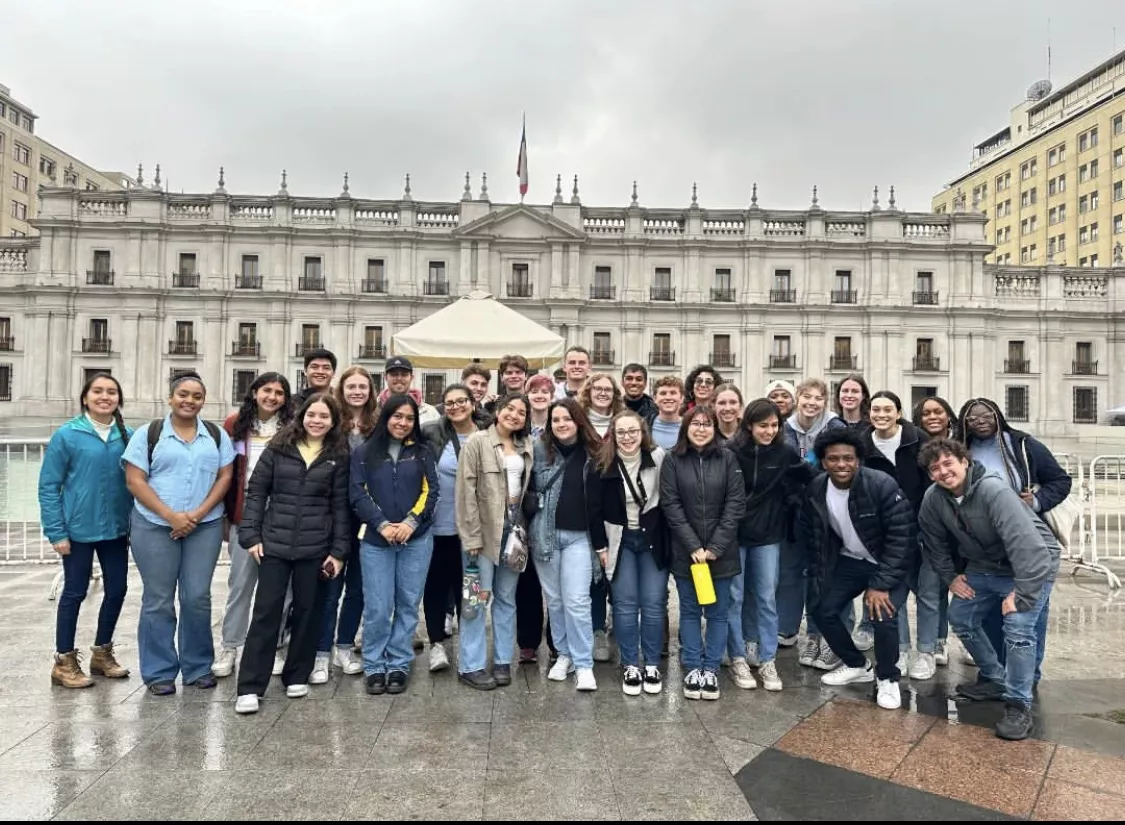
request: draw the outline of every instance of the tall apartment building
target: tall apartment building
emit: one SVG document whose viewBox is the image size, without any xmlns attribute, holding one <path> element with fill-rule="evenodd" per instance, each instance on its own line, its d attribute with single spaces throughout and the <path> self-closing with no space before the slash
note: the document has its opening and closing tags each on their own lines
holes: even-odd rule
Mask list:
<svg viewBox="0 0 1125 825">
<path fill-rule="evenodd" d="M 124 189 L 133 182 L 125 174 L 98 171 L 36 135 L 37 117 L 30 108 L 14 99 L 8 87 L 0 84 L 0 238 L 30 236 L 35 232 L 30 222 L 37 214 L 39 207 L 37 192 L 40 186 L 71 186 L 90 191 L 111 191 Z"/>
<path fill-rule="evenodd" d="M 92 371 L 111 370 L 124 384 L 130 421 L 163 414 L 168 380 L 182 369 L 195 369 L 209 384 L 208 416 L 226 414 L 260 370 L 279 370 L 301 385 L 303 352 L 321 345 L 381 376 L 394 335 L 462 294 L 483 289 L 592 354 L 595 368 L 615 373 L 632 360 L 647 364 L 652 378 L 711 362 L 754 398 L 770 379 L 821 376 L 833 382 L 856 370 L 876 389 L 893 389 L 909 403 L 935 393 L 959 403 L 977 394 L 998 398 L 1012 420 L 1043 436 L 1074 436 L 1125 396 L 1125 338 L 1112 318 L 1125 310 L 1125 269 L 1014 268 L 984 265 L 991 246 L 980 212 L 910 213 L 875 206 L 867 212 L 770 210 L 757 205 L 736 209 L 615 207 L 582 205 L 575 193 L 546 205 L 501 205 L 467 191 L 459 202 L 357 199 L 346 192 L 337 197 L 235 196 L 224 191 L 186 196 L 137 187 L 123 192 L 91 192 L 72 187 L 43 190 L 38 239 L 0 241 L 0 425 L 10 430 L 30 418 L 60 420 L 73 412 L 80 386 Z M 419 369 L 416 382 L 432 402 L 457 371 Z"/>
<path fill-rule="evenodd" d="M 1010 124 L 975 147 L 969 170 L 932 199 L 935 213 L 948 212 L 959 202 L 988 216 L 987 237 L 996 247 L 989 260 L 1002 265 L 1040 265 L 1051 263 L 1083 267 L 1121 265 L 1125 246 L 1125 50 L 1055 91 L 1046 80 L 1030 86 L 1025 99 L 1011 110 Z"/>
</svg>

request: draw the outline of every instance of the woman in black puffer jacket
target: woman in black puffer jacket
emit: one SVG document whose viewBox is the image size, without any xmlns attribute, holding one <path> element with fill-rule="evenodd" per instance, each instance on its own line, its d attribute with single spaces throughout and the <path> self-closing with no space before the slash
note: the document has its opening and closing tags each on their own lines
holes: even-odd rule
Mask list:
<svg viewBox="0 0 1125 825">
<path fill-rule="evenodd" d="M 307 399 L 287 427 L 275 436 L 261 456 L 250 479 L 240 527 L 240 542 L 260 565 L 252 619 L 239 669 L 237 713 L 254 713 L 270 679 L 287 587 L 292 587 L 291 639 L 282 676 L 289 698 L 305 697 L 314 663 L 326 590 L 326 580 L 337 576 L 351 548 L 348 491 L 349 466 L 346 434 L 342 426 L 340 408 L 329 393 L 316 393 Z"/>
<path fill-rule="evenodd" d="M 745 494 L 741 470 L 734 452 L 723 448 L 717 442 L 718 420 L 712 407 L 704 405 L 693 409 L 683 417 L 677 444 L 662 464 L 660 478 L 660 500 L 671 532 L 672 542 L 671 566 L 679 594 L 681 657 L 685 672 L 684 694 L 687 699 L 719 699 L 717 672 L 727 639 L 731 581 L 741 570 L 738 547 L 738 526 L 744 510 Z M 702 607 L 697 598 L 691 571 L 692 563 L 708 563 L 717 601 Z M 702 639 L 702 618 L 707 618 L 707 640 Z"/>
</svg>

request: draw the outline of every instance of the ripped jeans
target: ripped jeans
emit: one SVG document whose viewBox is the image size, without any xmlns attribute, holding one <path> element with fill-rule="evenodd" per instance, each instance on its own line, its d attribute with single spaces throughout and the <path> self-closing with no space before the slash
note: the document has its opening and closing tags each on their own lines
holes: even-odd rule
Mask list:
<svg viewBox="0 0 1125 825">
<path fill-rule="evenodd" d="M 982 628 L 986 619 L 1014 589 L 1013 577 L 971 572 L 966 574 L 967 583 L 975 592 L 973 599 L 952 598 L 948 610 L 949 622 L 978 667 L 981 676 L 1005 686 L 1004 698 L 1007 702 L 1027 708 L 1032 705 L 1032 689 L 1037 665 L 1038 645 L 1037 627 L 1043 614 L 1048 608 L 1053 581 L 1044 584 L 1037 602 L 1030 611 L 1011 613 L 1003 617 L 1003 635 L 1007 661 L 1001 666 L 994 646 Z"/>
</svg>

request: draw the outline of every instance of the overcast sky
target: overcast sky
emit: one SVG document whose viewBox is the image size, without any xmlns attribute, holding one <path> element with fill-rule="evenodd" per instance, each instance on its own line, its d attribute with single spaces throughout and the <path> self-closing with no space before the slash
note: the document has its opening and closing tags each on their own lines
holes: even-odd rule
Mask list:
<svg viewBox="0 0 1125 825">
<path fill-rule="evenodd" d="M 550 202 L 559 172 L 567 195 L 576 172 L 585 205 L 626 205 L 634 178 L 645 206 L 687 206 L 695 180 L 703 207 L 744 207 L 756 180 L 763 207 L 803 207 L 815 183 L 825 208 L 867 208 L 873 185 L 896 185 L 900 208 L 928 209 L 932 194 L 966 169 L 972 145 L 1000 129 L 1031 83 L 1045 76 L 1049 15 L 1056 87 L 1105 59 L 1125 45 L 1125 3 L 1120 0 L 946 0 L 776 0 L 492 2 L 234 0 L 178 2 L 0 0 L 0 81 L 39 115 L 38 133 L 96 167 L 133 172 L 142 161 L 149 179 L 157 162 L 174 191 L 211 191 L 223 164 L 229 192 L 255 194 L 276 192 L 283 166 L 293 195 L 336 196 L 346 170 L 356 197 L 395 198 L 409 171 L 415 199 L 458 200 L 469 169 L 475 194 L 486 171 L 493 202 L 518 199 L 515 169 L 522 111 L 527 113 L 532 202 Z"/>
</svg>

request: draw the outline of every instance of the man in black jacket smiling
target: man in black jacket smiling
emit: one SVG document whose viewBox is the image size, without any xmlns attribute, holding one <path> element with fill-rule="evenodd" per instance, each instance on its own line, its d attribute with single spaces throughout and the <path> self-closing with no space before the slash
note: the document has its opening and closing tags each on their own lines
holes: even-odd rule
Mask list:
<svg viewBox="0 0 1125 825">
<path fill-rule="evenodd" d="M 798 526 L 803 540 L 811 550 L 815 619 L 825 641 L 843 661 L 843 665 L 821 677 L 824 684 L 836 686 L 878 680 L 877 699 L 879 706 L 891 710 L 901 706 L 897 661 L 899 653 L 897 615 L 907 597 L 907 574 L 915 562 L 917 550 L 915 517 L 911 505 L 895 481 L 886 474 L 861 466 L 865 453 L 863 435 L 852 429 L 838 428 L 821 432 L 813 448 L 826 472 L 807 486 Z M 875 670 L 856 647 L 840 615 L 845 605 L 862 593 L 874 625 L 876 665 Z"/>
</svg>

